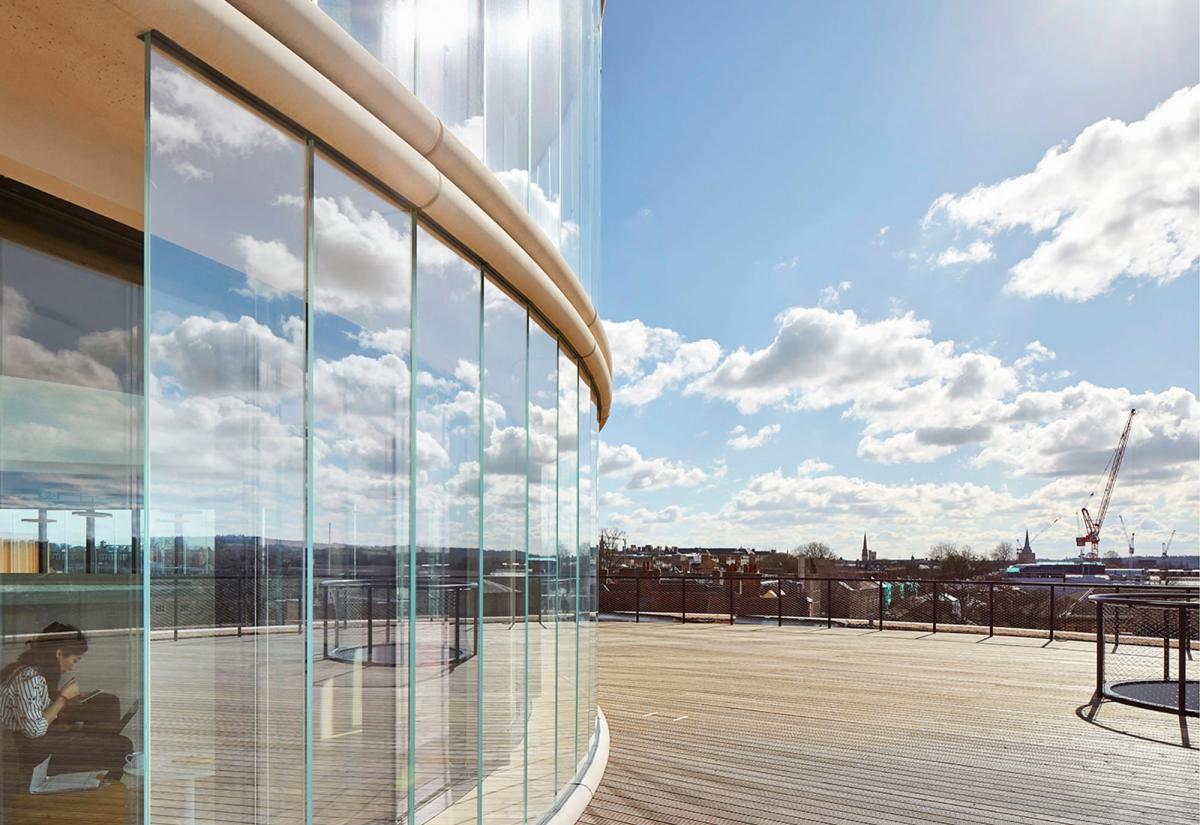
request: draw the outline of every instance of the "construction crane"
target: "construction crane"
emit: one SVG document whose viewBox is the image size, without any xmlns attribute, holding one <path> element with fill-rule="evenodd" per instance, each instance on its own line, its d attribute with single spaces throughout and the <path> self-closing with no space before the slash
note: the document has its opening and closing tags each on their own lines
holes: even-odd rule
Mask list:
<svg viewBox="0 0 1200 825">
<path fill-rule="evenodd" d="M 1086 507 L 1080 509 L 1086 533 L 1076 538 L 1078 548 L 1091 544 L 1090 558 L 1098 559 L 1098 547 L 1101 528 L 1109 506 L 1130 433 L 1133 418 L 1137 409 L 1131 409 L 1116 449 L 1106 468 L 1108 474 L 1099 511 L 1094 521 Z M 1094 496 L 1095 490 L 1088 497 Z"/>
<path fill-rule="evenodd" d="M 1176 531 L 1177 530 L 1173 529 L 1167 541 L 1163 545 L 1162 553 L 1162 557 L 1165 558 L 1168 556 L 1170 546 L 1171 546 Z"/>
<path fill-rule="evenodd" d="M 1130 558 L 1135 554 L 1134 547 L 1134 539 L 1135 533 L 1131 534 L 1127 529 L 1122 515 L 1119 514 L 1118 517 L 1121 523 L 1123 531 L 1124 531 L 1128 547 Z"/>
<path fill-rule="evenodd" d="M 1035 534 L 1033 538 L 1029 541 L 1034 542 L 1051 527 L 1063 518 L 1059 516 L 1056 517 L 1048 524 Z"/>
</svg>

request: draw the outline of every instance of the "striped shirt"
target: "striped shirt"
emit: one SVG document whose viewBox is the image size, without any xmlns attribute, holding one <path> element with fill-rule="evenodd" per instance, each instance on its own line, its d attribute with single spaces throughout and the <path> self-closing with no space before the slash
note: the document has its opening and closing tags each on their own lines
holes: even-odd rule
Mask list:
<svg viewBox="0 0 1200 825">
<path fill-rule="evenodd" d="M 36 738 L 44 735 L 47 731 L 49 723 L 42 715 L 44 711 L 51 703 L 46 679 L 33 667 L 25 667 L 11 675 L 0 689 L 0 724 L 12 732 L 21 733 L 30 738 Z"/>
</svg>

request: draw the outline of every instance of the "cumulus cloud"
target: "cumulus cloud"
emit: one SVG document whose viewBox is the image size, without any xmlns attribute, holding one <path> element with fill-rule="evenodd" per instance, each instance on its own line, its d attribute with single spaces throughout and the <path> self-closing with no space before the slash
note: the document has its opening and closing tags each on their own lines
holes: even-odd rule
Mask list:
<svg viewBox="0 0 1200 825">
<path fill-rule="evenodd" d="M 724 476 L 725 470 L 723 464 L 710 472 L 698 467 L 691 467 L 663 458 L 644 458 L 635 446 L 627 444 L 612 446 L 601 443 L 599 459 L 599 470 L 602 475 L 625 479 L 624 488 L 631 491 L 646 491 L 674 487 L 695 487 L 718 480 Z"/>
<path fill-rule="evenodd" d="M 125 350 L 123 359 L 116 358 L 109 345 L 123 330 L 115 330 L 83 336 L 78 346 L 53 349 L 21 333 L 32 334 L 35 312 L 32 304 L 15 288 L 5 286 L 0 294 L 0 349 L 5 355 L 5 374 L 14 377 L 113 391 L 122 390 L 121 374 L 131 365 L 130 350 Z"/>
<path fill-rule="evenodd" d="M 1129 123 L 1107 118 L 1085 128 L 1070 145 L 1051 147 L 1033 171 L 993 184 L 978 186 L 963 195 L 943 194 L 934 201 L 925 218 L 926 228 L 941 221 L 990 236 L 1020 228 L 1038 235 L 1049 233 L 1030 256 L 1013 265 L 1005 290 L 1026 297 L 1048 295 L 1071 301 L 1084 301 L 1108 291 L 1119 277 L 1166 284 L 1195 267 L 1200 255 L 1200 85 L 1177 91 L 1141 120 Z M 963 252 L 951 248 L 938 257 L 953 260 Z"/>
<path fill-rule="evenodd" d="M 836 285 L 827 286 L 823 288 L 820 300 L 820 306 L 828 308 L 834 308 L 839 305 L 842 294 L 849 290 L 852 286 L 851 281 L 843 281 Z"/>
<path fill-rule="evenodd" d="M 191 395 L 231 394 L 243 397 L 302 393 L 304 384 L 304 320 L 298 317 L 291 317 L 284 322 L 282 334 L 278 334 L 270 327 L 248 316 L 232 321 L 192 316 L 181 321 L 167 333 L 151 335 L 150 345 L 157 372 Z"/>
<path fill-rule="evenodd" d="M 803 461 L 797 466 L 796 471 L 798 476 L 815 475 L 833 469 L 832 465 L 817 458 L 810 458 Z"/>
<path fill-rule="evenodd" d="M 752 414 L 765 406 L 779 406 L 789 409 L 820 409 L 869 397 L 875 398 L 893 393 L 919 378 L 940 377 L 951 383 L 966 366 L 954 352 L 954 342 L 935 342 L 930 336 L 930 324 L 910 314 L 867 323 L 850 310 L 835 312 L 820 308 L 796 307 L 781 313 L 776 320 L 778 328 L 773 341 L 763 349 L 751 351 L 741 347 L 727 356 L 715 369 L 692 382 L 684 392 L 734 402 L 744 414 Z"/>
<path fill-rule="evenodd" d="M 659 398 L 662 394 L 679 386 L 684 380 L 712 369 L 720 358 L 720 346 L 713 340 L 685 341 L 679 333 L 668 328 L 650 327 L 637 319 L 628 322 L 604 322 L 613 353 L 614 376 L 617 382 L 614 394 L 615 402 L 635 406 L 642 406 Z"/>
<path fill-rule="evenodd" d="M 1137 409 L 1121 474 L 1121 479 L 1181 480 L 1194 477 L 1200 450 L 1200 405 L 1192 392 L 1176 387 L 1159 392 L 1134 393 L 1124 388 L 1105 388 L 1082 382 L 1060 390 L 1024 392 L 1005 405 L 990 437 L 973 461 L 978 465 L 1002 464 L 1014 474 L 1038 477 L 1078 477 L 1099 479 L 1114 449 L 1129 409 Z"/>
<path fill-rule="evenodd" d="M 946 267 L 966 263 L 977 263 L 989 260 L 995 256 L 992 245 L 985 241 L 976 240 L 964 249 L 951 246 L 938 255 L 936 259 L 936 265 L 940 267 Z"/>
<path fill-rule="evenodd" d="M 1094 481 L 1082 478 L 1059 478 L 1021 494 L 989 485 L 957 482 L 883 483 L 855 476 L 790 474 L 778 469 L 754 476 L 732 491 L 725 503 L 714 508 L 675 505 L 659 510 L 627 506 L 607 514 L 607 521 L 628 530 L 631 542 L 695 546 L 737 545 L 789 549 L 813 540 L 824 541 L 845 558 L 857 557 L 865 531 L 870 534 L 870 546 L 884 557 L 925 556 L 931 544 L 942 540 L 963 542 L 985 550 L 1001 539 L 1016 539 L 1027 526 L 1034 531 L 1065 515 L 1044 534 L 1035 549 L 1045 557 L 1074 551 L 1074 521 L 1068 514 L 1083 504 Z M 1187 485 L 1149 482 L 1119 487 L 1120 509 L 1130 524 L 1155 523 L 1194 525 L 1195 508 L 1200 507 L 1200 487 L 1194 469 Z M 1180 531 L 1177 541 L 1195 542 L 1195 526 Z"/>
<path fill-rule="evenodd" d="M 733 437 L 727 440 L 728 446 L 739 451 L 761 447 L 771 440 L 773 436 L 779 433 L 782 425 L 772 424 L 761 427 L 754 435 L 749 434 L 745 427 L 741 425 L 736 426 L 728 433 Z"/>
<path fill-rule="evenodd" d="M 198 149 L 211 156 L 227 154 L 246 155 L 261 148 L 281 148 L 288 142 L 281 132 L 246 108 L 234 102 L 183 69 L 173 66 L 157 65 L 151 71 L 151 118 L 154 125 L 152 136 L 155 150 L 169 154 Z M 182 161 L 173 166 L 183 177 L 195 179 L 198 167 Z"/>
</svg>

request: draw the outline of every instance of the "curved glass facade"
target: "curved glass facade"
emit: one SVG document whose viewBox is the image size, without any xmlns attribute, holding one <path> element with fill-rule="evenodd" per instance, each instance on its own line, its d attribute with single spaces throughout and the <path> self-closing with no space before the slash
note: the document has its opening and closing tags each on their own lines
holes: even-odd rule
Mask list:
<svg viewBox="0 0 1200 825">
<path fill-rule="evenodd" d="M 186 672 L 186 699 L 149 702 L 150 758 L 170 767 L 203 759 L 228 806 L 221 822 L 302 821 L 309 810 L 313 822 L 536 822 L 551 810 L 585 765 L 594 737 L 595 406 L 577 357 L 483 266 L 406 205 L 229 91 L 186 56 L 153 48 L 148 54 L 146 334 L 149 611 L 172 629 L 237 625 L 239 634 L 188 632 L 186 662 L 148 642 L 148 696 Z M 177 788 L 151 783 L 148 804 L 153 821 L 179 807 Z M 231 720 L 202 731 L 189 728 L 196 717 Z M 443 48 L 438 70 L 453 76 L 451 52 Z"/>
<path fill-rule="evenodd" d="M 120 223 L 72 200 L 79 158 L 68 158 L 61 192 L 0 176 L 0 706 L 0 821 L 76 821 L 108 825 L 222 823 L 537 825 L 575 789 L 599 742 L 595 701 L 597 404 L 585 364 L 531 303 L 464 245 L 398 194 L 408 180 L 378 181 L 301 122 L 297 124 L 155 30 L 144 34 L 144 66 L 126 60 L 123 89 L 144 82 L 143 161 L 143 226 Z M 420 97 L 518 199 L 590 290 L 594 290 L 599 79 L 599 10 L 595 3 L 540 0 L 347 0 L 320 3 Z M 319 76 L 281 73 L 300 86 L 259 92 L 302 95 Z"/>
<path fill-rule="evenodd" d="M 595 303 L 598 290 L 598 268 L 601 25 L 600 0 L 317 0 L 318 6 L 370 52 L 492 170 L 562 254 Z"/>
</svg>

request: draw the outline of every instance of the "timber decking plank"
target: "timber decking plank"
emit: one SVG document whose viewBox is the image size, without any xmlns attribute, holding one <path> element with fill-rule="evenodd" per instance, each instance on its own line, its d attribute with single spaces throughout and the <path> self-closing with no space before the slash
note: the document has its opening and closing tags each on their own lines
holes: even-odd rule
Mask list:
<svg viewBox="0 0 1200 825">
<path fill-rule="evenodd" d="M 600 700 L 610 724 L 611 747 L 608 771 L 581 822 L 587 825 L 778 825 L 826 823 L 977 823 L 981 825 L 1157 822 L 1194 823 L 1200 816 L 1200 751 L 1181 747 L 1177 717 L 1105 703 L 1097 720 L 1121 731 L 1107 730 L 1080 719 L 1075 710 L 1089 701 L 1094 681 L 1094 646 L 1081 642 L 1007 639 L 905 632 L 709 624 L 689 625 L 605 623 L 600 632 Z"/>
</svg>

